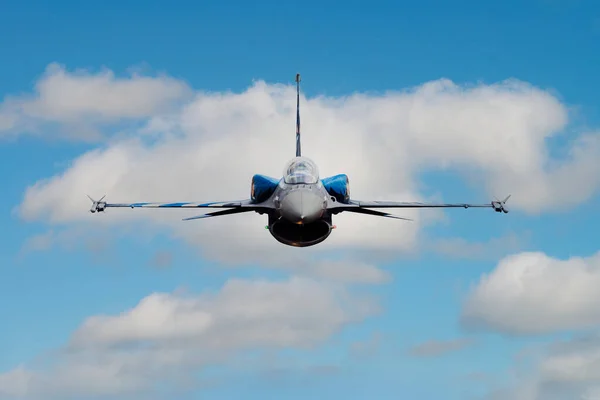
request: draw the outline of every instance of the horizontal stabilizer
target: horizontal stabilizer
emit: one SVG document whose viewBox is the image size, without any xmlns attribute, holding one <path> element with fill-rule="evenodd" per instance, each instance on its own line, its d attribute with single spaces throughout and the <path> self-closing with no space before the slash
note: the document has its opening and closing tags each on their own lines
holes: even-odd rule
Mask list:
<svg viewBox="0 0 600 400">
<path fill-rule="evenodd" d="M 354 213 L 370 215 L 384 217 L 409 221 L 413 221 L 414 220 L 408 218 L 397 216 L 387 213 L 374 210 L 359 208 L 347 208 L 343 210 L 347 212 L 352 212 Z"/>
<path fill-rule="evenodd" d="M 231 209 L 213 212 L 192 217 L 190 217 L 182 219 L 183 221 L 187 221 L 192 220 L 201 219 L 226 215 L 237 214 L 239 213 L 255 211 L 254 209 L 250 208 L 233 208 L 235 209 Z"/>
</svg>

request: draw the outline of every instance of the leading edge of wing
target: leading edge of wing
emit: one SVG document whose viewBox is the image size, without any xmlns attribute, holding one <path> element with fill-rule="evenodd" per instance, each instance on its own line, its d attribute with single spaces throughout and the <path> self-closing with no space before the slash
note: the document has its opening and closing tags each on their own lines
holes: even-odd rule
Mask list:
<svg viewBox="0 0 600 400">
<path fill-rule="evenodd" d="M 353 205 L 362 208 L 489 208 L 494 206 L 490 203 L 486 204 L 453 203 L 431 203 L 409 202 L 378 201 L 351 201 L 349 206 Z"/>
<path fill-rule="evenodd" d="M 126 203 L 106 203 L 104 207 L 111 208 L 225 208 L 248 207 L 254 207 L 255 205 L 249 200 L 233 201 L 200 203 L 198 202 L 172 202 L 168 203 L 148 202 Z"/>
<path fill-rule="evenodd" d="M 196 216 L 181 219 L 184 221 L 187 221 L 207 218 L 227 215 L 243 213 L 255 211 L 255 208 L 241 208 L 232 208 L 228 209 L 204 214 Z"/>
<path fill-rule="evenodd" d="M 206 202 L 202 203 L 198 202 L 146 202 L 124 203 L 109 203 L 103 200 L 105 195 L 99 200 L 95 200 L 88 196 L 92 202 L 90 213 L 102 212 L 109 208 L 161 208 L 172 209 L 215 208 L 227 208 L 253 210 L 260 212 L 275 208 L 271 202 L 266 202 L 258 203 L 250 199 L 230 201 Z"/>
<path fill-rule="evenodd" d="M 353 208 L 345 208 L 340 210 L 340 212 L 344 211 L 353 213 L 370 215 L 389 218 L 394 219 L 409 221 L 413 221 L 412 219 L 398 216 L 392 214 L 374 210 L 369 209 L 365 208 L 355 207 Z"/>
</svg>

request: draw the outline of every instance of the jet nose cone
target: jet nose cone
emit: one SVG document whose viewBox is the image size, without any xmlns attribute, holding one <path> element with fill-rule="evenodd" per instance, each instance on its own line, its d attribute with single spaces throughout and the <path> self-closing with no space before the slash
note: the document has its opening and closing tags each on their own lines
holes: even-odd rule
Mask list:
<svg viewBox="0 0 600 400">
<path fill-rule="evenodd" d="M 324 209 L 323 204 L 323 199 L 318 194 L 308 190 L 300 190 L 291 191 L 281 200 L 281 209 L 280 209 L 282 216 L 291 222 L 296 223 L 309 223 L 314 221 L 321 217 Z"/>
</svg>

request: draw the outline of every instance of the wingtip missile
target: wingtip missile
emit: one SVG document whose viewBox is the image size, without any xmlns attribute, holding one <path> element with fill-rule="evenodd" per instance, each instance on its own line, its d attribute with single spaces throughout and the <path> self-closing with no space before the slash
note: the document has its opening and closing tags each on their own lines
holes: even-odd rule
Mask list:
<svg viewBox="0 0 600 400">
<path fill-rule="evenodd" d="M 510 193 L 504 200 L 500 200 L 496 199 L 496 200 L 491 202 L 492 207 L 493 207 L 496 212 L 501 212 L 508 213 L 509 211 L 505 204 L 509 199 L 512 195 Z"/>
<path fill-rule="evenodd" d="M 106 194 L 102 196 L 99 200 L 94 200 L 93 198 L 86 194 L 87 197 L 92 201 L 92 205 L 90 209 L 91 214 L 92 213 L 99 212 L 104 212 L 106 207 L 106 203 L 107 202 L 103 201 L 106 196 Z"/>
</svg>

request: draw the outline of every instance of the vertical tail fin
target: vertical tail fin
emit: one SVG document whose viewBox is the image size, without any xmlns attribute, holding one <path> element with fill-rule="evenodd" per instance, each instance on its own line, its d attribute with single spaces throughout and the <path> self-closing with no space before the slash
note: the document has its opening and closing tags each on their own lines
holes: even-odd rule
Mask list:
<svg viewBox="0 0 600 400">
<path fill-rule="evenodd" d="M 297 110 L 296 133 L 296 157 L 301 157 L 301 150 L 300 129 L 300 108 L 299 104 L 300 90 L 300 80 L 301 82 L 300 74 L 296 74 L 297 92 Z"/>
</svg>

